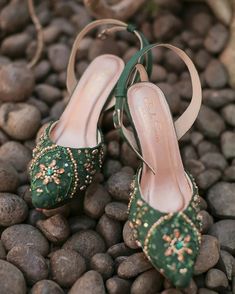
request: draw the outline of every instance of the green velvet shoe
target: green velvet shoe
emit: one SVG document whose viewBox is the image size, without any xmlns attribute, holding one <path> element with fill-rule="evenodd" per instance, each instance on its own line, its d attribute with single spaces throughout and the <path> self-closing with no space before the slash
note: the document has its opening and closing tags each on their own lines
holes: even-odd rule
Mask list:
<svg viewBox="0 0 235 294">
<path fill-rule="evenodd" d="M 153 265 L 158 270 L 177 287 L 187 287 L 193 274 L 195 261 L 199 251 L 201 240 L 200 230 L 202 225 L 198 214 L 200 209 L 198 191 L 197 187 L 191 175 L 184 171 L 177 140 L 181 138 L 192 125 L 198 114 L 201 103 L 201 88 L 199 76 L 190 58 L 181 50 L 171 45 L 166 44 L 158 45 L 148 45 L 133 56 L 126 66 L 120 78 L 116 88 L 116 102 L 114 116 L 114 124 L 124 138 L 143 162 L 143 166 L 139 168 L 132 184 L 129 205 L 129 220 L 138 244 L 143 250 L 147 257 Z M 141 57 L 155 47 L 164 46 L 172 50 L 180 56 L 188 67 L 192 80 L 193 97 L 186 111 L 174 122 L 173 121 L 167 101 L 161 89 L 148 81 L 148 76 L 143 66 L 137 64 Z M 131 74 L 136 67 L 140 71 L 141 81 L 132 85 L 128 84 Z M 123 115 L 124 111 L 134 132 L 132 132 L 123 125 Z"/>
<path fill-rule="evenodd" d="M 36 208 L 49 209 L 60 206 L 81 194 L 92 182 L 97 172 L 102 168 L 104 156 L 104 142 L 101 130 L 98 128 L 99 120 L 102 111 L 114 105 L 113 96 L 114 89 L 124 67 L 124 61 L 116 56 L 109 54 L 102 55 L 94 59 L 88 67 L 78 82 L 74 70 L 77 50 L 83 37 L 91 30 L 101 25 L 110 25 L 112 26 L 102 31 L 98 36 L 102 39 L 113 32 L 126 31 L 133 33 L 139 40 L 142 47 L 148 43 L 144 36 L 132 26 L 117 20 L 107 19 L 92 22 L 83 29 L 78 35 L 74 43 L 68 66 L 67 75 L 67 88 L 71 96 L 68 104 L 61 117 L 57 122 L 51 123 L 44 131 L 36 147 L 33 152 L 33 158 L 29 170 L 31 182 L 32 202 Z M 148 72 L 151 72 L 152 63 L 150 54 L 145 58 L 140 61 L 145 65 Z M 139 79 L 138 74 L 135 74 L 135 80 Z"/>
</svg>

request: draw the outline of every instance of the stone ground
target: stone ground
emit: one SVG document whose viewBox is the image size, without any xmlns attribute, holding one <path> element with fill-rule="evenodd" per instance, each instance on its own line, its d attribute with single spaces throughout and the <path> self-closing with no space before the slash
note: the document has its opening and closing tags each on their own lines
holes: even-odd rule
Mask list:
<svg viewBox="0 0 235 294">
<path fill-rule="evenodd" d="M 180 46 L 192 57 L 200 73 L 203 89 L 203 105 L 197 121 L 192 129 L 181 141 L 180 146 L 185 167 L 195 176 L 202 197 L 201 214 L 203 222 L 202 247 L 195 266 L 195 275 L 189 287 L 183 290 L 177 290 L 154 269 L 145 258 L 141 250 L 137 248 L 127 221 L 127 207 L 129 185 L 139 162 L 126 143 L 122 142 L 112 123 L 112 113 L 107 113 L 103 120 L 106 144 L 106 159 L 102 173 L 97 178 L 97 182 L 82 196 L 70 205 L 42 214 L 32 207 L 30 196 L 27 166 L 31 158 L 31 151 L 35 144 L 35 138 L 41 126 L 48 121 L 59 118 L 68 100 L 68 96 L 65 87 L 66 68 L 72 43 L 79 30 L 92 20 L 82 5 L 80 1 L 43 1 L 36 9 L 44 28 L 46 44 L 40 61 L 33 70 L 27 69 L 26 63 L 33 55 L 36 43 L 35 29 L 31 22 L 23 1 L 10 1 L 0 0 L 0 104 L 0 230 L 1 234 L 0 249 L 0 294 L 44 293 L 97 294 L 109 293 L 114 294 L 153 294 L 157 293 L 172 294 L 185 293 L 194 294 L 235 293 L 235 191 L 235 92 L 228 85 L 228 75 L 218 58 L 226 43 L 229 33 L 228 29 L 217 21 L 206 6 L 199 4 L 184 4 L 180 1 L 168 1 L 167 9 L 161 10 L 150 2 L 146 4 L 142 12 L 136 15 L 133 20 L 151 41 L 166 41 Z M 191 87 L 188 72 L 175 55 L 165 50 L 155 50 L 152 80 L 162 88 L 166 95 L 172 111 L 175 116 L 179 115 L 189 102 L 191 95 Z M 126 62 L 139 46 L 130 34 L 123 34 L 115 41 L 111 39 L 107 41 L 96 40 L 94 35 L 83 40 L 77 67 L 79 77 L 91 60 L 98 55 L 107 52 L 122 56 Z"/>
</svg>

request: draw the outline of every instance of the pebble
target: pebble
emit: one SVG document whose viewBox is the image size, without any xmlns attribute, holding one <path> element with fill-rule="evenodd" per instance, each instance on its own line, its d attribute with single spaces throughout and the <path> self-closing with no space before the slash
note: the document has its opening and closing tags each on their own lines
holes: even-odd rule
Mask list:
<svg viewBox="0 0 235 294">
<path fill-rule="evenodd" d="M 70 54 L 70 50 L 69 49 L 66 45 L 62 44 L 54 44 L 48 47 L 48 57 L 52 67 L 56 72 L 60 72 L 66 69 L 68 62 Z"/>
<path fill-rule="evenodd" d="M 0 192 L 15 192 L 19 184 L 19 177 L 17 172 L 14 167 L 10 164 L 2 160 L 0 160 Z"/>
<path fill-rule="evenodd" d="M 37 222 L 37 226 L 49 241 L 53 242 L 51 243 L 59 244 L 67 240 L 70 234 L 70 230 L 69 225 L 65 217 L 64 218 L 61 214 L 57 214 L 45 220 L 40 220 Z"/>
<path fill-rule="evenodd" d="M 38 281 L 45 279 L 48 277 L 48 267 L 46 261 L 42 255 L 35 249 L 24 245 L 22 246 L 15 246 L 8 252 L 7 257 L 7 261 L 8 261 L 16 266 L 22 271 L 28 283 L 31 285 L 37 282 Z"/>
<path fill-rule="evenodd" d="M 225 273 L 218 269 L 212 268 L 214 269 L 211 269 L 207 272 L 205 280 L 205 283 L 208 288 L 217 290 L 223 288 L 227 288 L 228 286 L 228 281 L 226 276 Z"/>
<path fill-rule="evenodd" d="M 220 250 L 220 246 L 217 238 L 214 237 L 209 235 L 202 235 L 202 241 L 200 251 L 195 263 L 194 271 L 195 275 L 199 275 L 206 272 L 211 268 L 216 265 L 219 259 Z"/>
<path fill-rule="evenodd" d="M 30 150 L 23 145 L 15 141 L 8 141 L 0 147 L 0 157 L 5 159 L 4 160 L 12 164 L 16 170 L 21 172 L 26 170 L 28 164 L 31 159 L 31 154 Z"/>
<path fill-rule="evenodd" d="M 173 114 L 175 114 L 179 112 L 180 102 L 180 96 L 177 91 L 175 91 L 174 87 L 171 85 L 167 83 L 158 83 L 157 87 L 158 86 L 161 89 L 165 96 L 169 105 L 170 109 Z"/>
<path fill-rule="evenodd" d="M 231 253 L 231 254 L 235 254 L 235 220 L 231 220 L 227 219 L 225 220 L 221 220 L 213 224 L 208 233 L 211 235 L 215 236 L 219 240 L 221 247 L 221 249 L 225 250 Z"/>
<path fill-rule="evenodd" d="M 163 82 L 165 81 L 167 77 L 167 73 L 166 69 L 162 66 L 161 65 L 153 64 L 152 71 L 151 80 L 155 83 Z"/>
<path fill-rule="evenodd" d="M 124 242 L 120 243 L 118 243 L 110 247 L 107 251 L 107 252 L 111 257 L 116 258 L 119 256 L 128 256 L 132 254 L 133 252 L 133 250 L 126 246 Z"/>
<path fill-rule="evenodd" d="M 218 169 L 222 171 L 226 168 L 228 164 L 226 160 L 222 154 L 218 152 L 211 152 L 203 155 L 200 159 L 201 162 L 208 168 L 213 168 Z"/>
<path fill-rule="evenodd" d="M 136 278 L 131 287 L 131 294 L 141 294 L 143 293 L 154 294 L 161 290 L 163 281 L 162 277 L 158 271 L 154 269 L 151 269 L 141 274 Z"/>
<path fill-rule="evenodd" d="M 218 138 L 219 136 L 225 128 L 225 124 L 223 120 L 219 115 L 219 114 L 210 108 L 204 105 L 202 105 L 198 116 L 196 121 L 196 125 L 199 130 L 206 136 L 210 138 Z"/>
<path fill-rule="evenodd" d="M 227 251 L 221 250 L 220 253 L 220 259 L 217 265 L 217 267 L 221 270 L 226 273 L 227 278 L 230 280 L 232 280 L 232 278 L 235 274 L 235 260 L 233 256 L 229 253 Z"/>
<path fill-rule="evenodd" d="M 102 275 L 103 279 L 106 280 L 112 276 L 114 270 L 113 266 L 114 264 L 113 260 L 109 254 L 105 253 L 96 253 L 91 259 L 90 264 L 90 268 L 98 272 Z"/>
<path fill-rule="evenodd" d="M 2 41 L 1 50 L 2 54 L 13 58 L 20 57 L 22 57 L 24 54 L 29 43 L 31 39 L 29 35 L 28 34 L 23 32 L 24 33 L 20 33 L 12 35 L 4 39 L 3 43 Z"/>
<path fill-rule="evenodd" d="M 195 54 L 194 59 L 195 64 L 199 70 L 205 70 L 205 69 L 207 65 L 210 61 L 211 60 L 211 56 L 205 49 L 201 49 Z"/>
<path fill-rule="evenodd" d="M 67 288 L 72 286 L 76 281 L 86 270 L 86 265 L 85 260 L 80 254 L 73 250 L 69 250 L 61 249 L 56 251 L 51 254 L 50 259 L 51 271 L 52 279 L 56 282 L 61 286 Z"/>
<path fill-rule="evenodd" d="M 1 240 L 0 241 L 0 259 L 6 259 L 6 251 Z"/>
<path fill-rule="evenodd" d="M 192 16 L 191 23 L 192 29 L 200 35 L 203 36 L 205 36 L 210 28 L 212 24 L 213 20 L 210 14 L 209 14 L 205 12 L 201 12 L 197 13 Z"/>
<path fill-rule="evenodd" d="M 88 56 L 88 60 L 91 61 L 102 54 L 111 54 L 119 56 L 120 54 L 120 50 L 117 45 L 116 41 L 111 39 L 112 38 L 108 38 L 104 40 L 97 39 L 93 41 L 92 46 L 89 47 Z"/>
<path fill-rule="evenodd" d="M 214 215 L 219 218 L 231 218 L 235 219 L 235 207 L 234 203 L 235 187 L 235 183 L 232 183 L 220 182 L 211 187 L 208 193 L 207 200 L 209 206 L 213 214 Z"/>
<path fill-rule="evenodd" d="M 167 40 L 174 36 L 181 28 L 182 25 L 181 20 L 174 15 L 172 14 L 163 14 L 156 18 L 156 19 L 153 24 L 153 31 L 154 37 L 158 40 Z"/>
<path fill-rule="evenodd" d="M 40 111 L 34 106 L 24 103 L 20 103 L 16 104 L 12 103 L 4 103 L 0 108 L 0 126 L 8 135 L 14 139 L 21 140 L 27 140 L 32 138 L 36 133 L 39 128 L 40 124 L 41 116 Z"/>
<path fill-rule="evenodd" d="M 24 277 L 21 271 L 16 267 L 12 264 L 6 261 L 2 260 L 0 260 L 0 274 L 1 278 L 0 281 L 0 285 L 1 293 L 4 294 L 26 294 L 26 285 Z"/>
<path fill-rule="evenodd" d="M 223 133 L 221 137 L 221 148 L 223 153 L 226 158 L 230 159 L 235 157 L 235 147 L 234 149 L 235 143 L 235 133 L 231 131 L 227 131 Z"/>
<path fill-rule="evenodd" d="M 118 221 L 126 221 L 128 216 L 127 211 L 127 204 L 120 202 L 109 202 L 105 207 L 105 212 L 108 217 Z"/>
<path fill-rule="evenodd" d="M 102 239 L 98 233 L 92 230 L 85 230 L 74 234 L 64 243 L 63 248 L 64 249 L 71 249 L 76 251 L 81 254 L 81 255 L 87 259 L 89 259 L 94 255 L 97 253 L 104 253 L 106 248 L 104 240 Z"/>
<path fill-rule="evenodd" d="M 203 103 L 213 108 L 219 108 L 224 106 L 229 103 L 231 103 L 235 101 L 235 91 L 231 89 L 207 89 L 203 90 Z"/>
<path fill-rule="evenodd" d="M 62 98 L 61 91 L 58 89 L 50 85 L 46 84 L 38 84 L 35 88 L 35 92 L 38 98 L 50 105 L 51 105 Z"/>
<path fill-rule="evenodd" d="M 87 215 L 91 217 L 96 219 L 100 218 L 103 214 L 105 209 L 105 206 L 111 201 L 111 197 L 107 191 L 102 185 L 98 184 L 92 184 L 94 185 L 90 185 L 86 191 L 84 201 L 84 210 Z"/>
<path fill-rule="evenodd" d="M 93 219 L 85 215 L 80 215 L 82 216 L 75 216 L 68 219 L 69 224 L 71 232 L 74 233 L 79 232 L 77 231 L 83 230 L 94 229 L 96 225 L 96 221 Z"/>
<path fill-rule="evenodd" d="M 120 153 L 120 146 L 118 142 L 116 141 L 110 141 L 108 144 L 107 149 L 109 156 L 113 158 L 118 158 Z"/>
<path fill-rule="evenodd" d="M 197 150 L 200 156 L 202 156 L 207 153 L 212 152 L 218 152 L 219 148 L 213 143 L 209 141 L 205 140 L 201 141 L 203 142 L 200 142 L 197 148 Z"/>
<path fill-rule="evenodd" d="M 86 272 L 83 276 L 78 279 L 72 287 L 68 294 L 105 294 L 105 289 L 102 277 L 99 273 L 93 270 L 89 270 L 91 271 Z"/>
<path fill-rule="evenodd" d="M 35 66 L 33 70 L 34 70 L 34 74 L 35 78 L 36 81 L 40 81 L 46 78 L 46 77 L 49 73 L 51 68 L 50 65 L 50 64 L 47 60 L 43 60 L 41 61 L 36 65 Z"/>
<path fill-rule="evenodd" d="M 230 181 L 235 181 L 235 166 L 229 166 L 226 170 L 225 168 L 224 175 L 224 179 Z"/>
<path fill-rule="evenodd" d="M 226 106 L 222 109 L 222 113 L 223 117 L 227 123 L 234 127 L 235 125 L 235 106 L 234 104 L 230 104 Z"/>
<path fill-rule="evenodd" d="M 119 161 L 110 159 L 105 161 L 103 170 L 104 170 L 103 172 L 106 178 L 108 178 L 114 174 L 120 171 L 122 167 L 121 163 Z"/>
<path fill-rule="evenodd" d="M 121 161 L 123 165 L 132 167 L 132 168 L 136 169 L 139 165 L 139 161 L 137 157 L 137 156 L 132 149 L 127 143 L 128 142 L 124 142 L 121 147 Z"/>
<path fill-rule="evenodd" d="M 215 169 L 207 169 L 201 173 L 196 177 L 196 181 L 197 183 L 200 188 L 205 190 L 212 186 L 214 184 L 220 179 L 222 174 L 221 173 L 219 170 Z"/>
<path fill-rule="evenodd" d="M 206 234 L 211 226 L 212 226 L 213 222 L 213 218 L 206 210 L 202 210 L 199 212 L 200 218 L 201 216 L 202 225 L 202 229 L 201 229 L 203 234 Z"/>
<path fill-rule="evenodd" d="M 152 268 L 152 266 L 145 256 L 144 253 L 140 252 L 142 253 L 136 253 L 126 258 L 119 266 L 117 272 L 119 277 L 129 279 L 135 277 L 141 273 L 146 271 Z"/>
<path fill-rule="evenodd" d="M 172 51 L 170 50 L 165 53 L 164 60 L 165 63 L 164 64 L 167 69 L 170 73 L 172 71 L 175 72 L 180 73 L 185 70 L 185 66 L 184 62 Z"/>
<path fill-rule="evenodd" d="M 14 194 L 6 193 L 0 193 L 0 226 L 10 226 L 19 223 L 23 222 L 27 217 L 28 213 L 28 209 L 27 205 L 23 199 L 18 196 Z"/>
<path fill-rule="evenodd" d="M 125 294 L 129 294 L 130 292 L 131 281 L 120 278 L 117 276 L 113 276 L 113 277 L 107 280 L 106 283 L 106 287 L 108 291 L 109 294 L 121 294 L 119 293 Z"/>
<path fill-rule="evenodd" d="M 107 189 L 110 194 L 114 199 L 123 201 L 128 201 L 130 196 L 130 185 L 132 181 L 133 178 L 132 175 L 121 171 L 112 175 L 108 180 L 106 184 L 107 185 Z"/>
<path fill-rule="evenodd" d="M 185 166 L 188 171 L 195 177 L 201 173 L 205 170 L 205 166 L 204 165 L 201 161 L 193 159 L 189 159 L 186 161 L 184 161 Z"/>
<path fill-rule="evenodd" d="M 34 78 L 32 71 L 23 65 L 16 64 L 10 63 L 0 68 L 0 93 L 1 101 L 8 102 L 21 102 L 27 100 L 32 93 L 34 88 L 35 83 Z"/>
<path fill-rule="evenodd" d="M 219 23 L 215 25 L 214 25 L 209 31 L 205 39 L 204 44 L 205 48 L 211 53 L 213 54 L 217 54 L 221 52 L 224 48 L 228 40 L 229 34 L 229 33 L 225 26 Z"/>
<path fill-rule="evenodd" d="M 135 238 L 133 229 L 130 226 L 130 221 L 127 221 L 124 226 L 123 229 L 123 239 L 125 243 L 129 248 L 136 249 L 139 247 L 136 242 L 136 238 Z"/>
<path fill-rule="evenodd" d="M 108 217 L 106 214 L 102 214 L 104 215 L 100 218 L 96 228 L 97 232 L 103 237 L 106 243 L 107 247 L 110 247 L 117 243 L 119 243 L 121 240 L 122 235 L 121 237 L 122 228 L 120 222 L 117 221 Z"/>
<path fill-rule="evenodd" d="M 3 32 L 10 33 L 18 31 L 23 28 L 24 25 L 28 22 L 29 18 L 28 8 L 27 3 L 23 3 L 20 1 L 15 1 L 11 2 L 2 9 L 0 15 L 0 27 Z"/>
<path fill-rule="evenodd" d="M 221 62 L 216 59 L 212 59 L 214 60 L 211 60 L 207 67 L 205 71 L 205 79 L 209 87 L 217 89 L 225 87 L 228 81 L 228 75 L 226 70 L 224 66 Z"/>
<path fill-rule="evenodd" d="M 64 294 L 64 292 L 60 286 L 53 281 L 51 280 L 42 280 L 34 284 L 34 285 L 31 290 L 30 294 Z"/>
<path fill-rule="evenodd" d="M 33 248 L 39 251 L 41 255 L 45 256 L 48 254 L 49 250 L 49 245 L 46 239 L 45 238 L 38 229 L 28 224 L 17 224 L 12 226 L 5 229 L 2 234 L 1 239 L 3 243 L 3 244 L 7 251 L 11 250 L 13 247 L 18 246 L 28 246 Z"/>
<path fill-rule="evenodd" d="M 31 97 L 28 101 L 28 104 L 35 106 L 40 111 L 42 118 L 44 118 L 49 115 L 49 109 L 48 105 L 44 102 L 40 100 L 36 99 L 38 98 Z"/>
</svg>

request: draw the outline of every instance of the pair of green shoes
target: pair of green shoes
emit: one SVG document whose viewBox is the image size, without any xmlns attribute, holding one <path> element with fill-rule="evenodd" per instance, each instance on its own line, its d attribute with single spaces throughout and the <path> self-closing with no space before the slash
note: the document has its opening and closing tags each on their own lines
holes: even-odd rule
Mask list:
<svg viewBox="0 0 235 294">
<path fill-rule="evenodd" d="M 32 200 L 35 207 L 45 209 L 55 208 L 79 196 L 93 181 L 95 175 L 102 168 L 104 157 L 104 142 L 102 132 L 98 127 L 98 121 L 103 111 L 114 106 L 113 118 L 115 126 L 143 163 L 139 168 L 131 186 L 129 207 L 129 220 L 137 241 L 152 264 L 156 268 L 177 287 L 186 287 L 189 283 L 193 274 L 194 265 L 200 246 L 201 238 L 200 234 L 199 199 L 197 187 L 191 175 L 184 171 L 177 140 L 181 138 L 193 124 L 199 111 L 201 103 L 201 88 L 198 74 L 190 58 L 180 49 L 168 44 L 157 44 L 149 45 L 145 37 L 132 26 L 117 20 L 106 19 L 93 22 L 84 28 L 77 37 L 74 43 L 68 66 L 67 77 L 67 87 L 71 97 L 69 102 L 59 121 L 50 123 L 44 130 L 33 153 L 33 157 L 30 168 Z M 192 87 L 193 93 L 191 102 L 183 114 L 174 123 L 164 95 L 157 86 L 147 80 L 151 73 L 152 63 L 151 49 L 160 46 L 165 47 L 174 51 L 187 64 L 192 80 Z M 74 69 L 76 54 L 82 39 L 88 32 L 100 25 L 110 25 L 98 35 L 102 39 L 115 32 L 127 31 L 135 35 L 140 40 L 140 49 L 126 64 L 117 56 L 106 54 L 95 58 L 88 67 L 77 83 Z M 123 123 L 124 112 L 132 128 L 126 128 Z"/>
</svg>

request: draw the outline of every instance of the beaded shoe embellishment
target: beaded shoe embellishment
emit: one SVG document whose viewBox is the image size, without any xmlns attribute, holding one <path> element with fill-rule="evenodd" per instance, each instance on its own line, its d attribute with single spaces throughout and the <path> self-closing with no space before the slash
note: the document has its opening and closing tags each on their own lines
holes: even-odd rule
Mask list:
<svg viewBox="0 0 235 294">
<path fill-rule="evenodd" d="M 153 208 L 146 202 L 142 199 L 137 178 L 133 181 L 132 186 L 131 196 L 129 204 L 129 214 L 130 226 L 133 228 L 135 237 L 138 245 L 142 248 L 147 257 L 153 265 L 157 269 L 177 287 L 187 287 L 193 274 L 194 263 L 199 251 L 201 240 L 201 236 L 200 232 L 201 228 L 201 221 L 198 215 L 199 210 L 200 212 L 198 190 L 193 179 L 189 176 L 192 181 L 193 193 L 192 199 L 185 210 L 175 213 L 163 213 Z"/>
<path fill-rule="evenodd" d="M 33 151 L 33 158 L 30 165 L 29 170 L 31 185 L 32 201 L 34 206 L 38 208 L 43 208 L 47 209 L 56 207 L 61 205 L 80 194 L 79 192 L 83 191 L 92 183 L 94 176 L 100 169 L 102 167 L 104 154 L 104 147 L 103 142 L 92 148 L 82 148 L 78 149 L 65 147 L 54 144 L 50 139 L 49 135 L 53 122 L 43 132 L 36 147 Z"/>
</svg>

